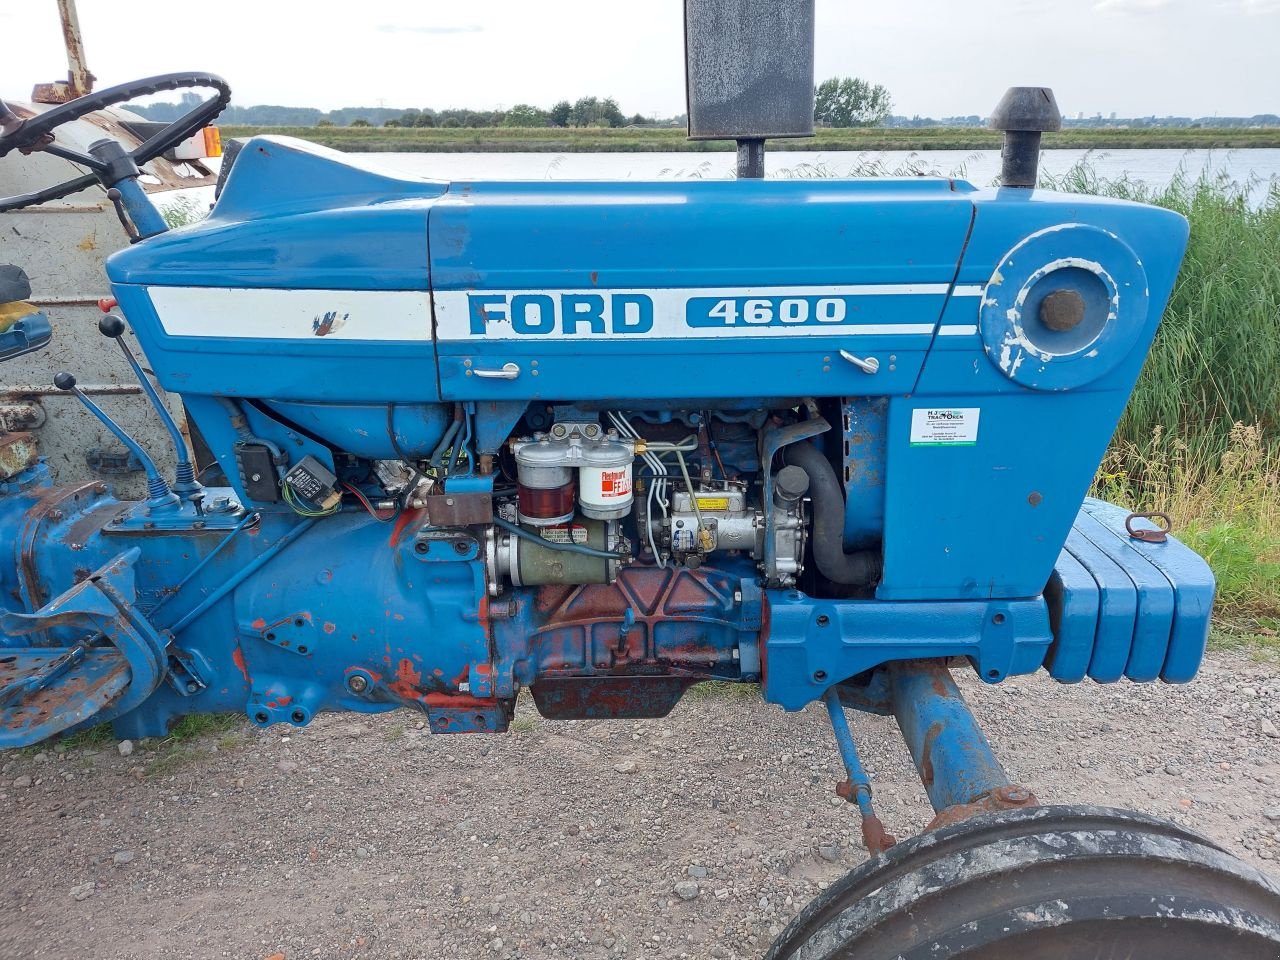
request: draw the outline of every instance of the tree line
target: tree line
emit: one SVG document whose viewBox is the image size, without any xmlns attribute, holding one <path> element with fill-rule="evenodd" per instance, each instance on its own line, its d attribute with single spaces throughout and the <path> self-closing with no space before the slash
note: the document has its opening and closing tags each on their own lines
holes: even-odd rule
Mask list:
<svg viewBox="0 0 1280 960">
<path fill-rule="evenodd" d="M 228 106 L 218 122 L 229 125 L 281 126 L 428 127 L 589 127 L 603 128 L 633 125 L 683 126 L 684 115 L 668 118 L 647 118 L 638 113 L 626 116 L 614 98 L 589 96 L 572 101 L 562 100 L 546 110 L 524 102 L 507 109 L 486 110 L 417 108 L 351 107 L 327 111 L 311 108 L 272 105 Z M 184 94 L 179 102 L 161 102 L 143 105 L 130 105 L 129 109 L 151 120 L 168 121 L 176 119 L 201 101 L 196 94 Z"/>
<path fill-rule="evenodd" d="M 627 116 L 613 97 L 588 96 L 573 101 L 561 100 L 548 109 L 521 102 L 507 109 L 488 110 L 415 108 L 407 109 L 352 107 L 328 111 L 311 108 L 272 105 L 228 106 L 220 122 L 230 125 L 287 126 L 326 126 L 430 128 L 537 127 L 616 128 L 631 125 L 680 126 L 686 121 L 684 115 L 658 120 L 637 113 Z M 815 121 L 826 126 L 840 127 L 881 125 L 888 117 L 893 103 L 886 87 L 853 77 L 833 77 L 815 87 Z M 187 93 L 176 103 L 154 103 L 129 107 L 150 120 L 167 121 L 176 119 L 201 101 L 197 94 Z"/>
</svg>

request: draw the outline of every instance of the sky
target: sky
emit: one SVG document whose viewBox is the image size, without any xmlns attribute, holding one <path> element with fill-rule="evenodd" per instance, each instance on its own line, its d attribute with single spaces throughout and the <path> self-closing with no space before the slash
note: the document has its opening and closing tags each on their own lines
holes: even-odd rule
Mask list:
<svg viewBox="0 0 1280 960">
<path fill-rule="evenodd" d="M 230 82 L 238 105 L 269 103 L 329 109 L 346 106 L 500 108 L 524 102 L 544 107 L 581 96 L 613 96 L 627 114 L 668 116 L 684 112 L 683 0 L 366 0 L 356 3 L 321 0 L 221 0 L 206 4 L 141 4 L 112 0 L 78 0 L 88 65 L 102 87 L 165 72 L 195 69 L 219 73 Z M 1280 0 L 918 0 L 908 3 L 817 0 L 816 76 L 857 75 L 888 87 L 898 115 L 987 115 L 1009 85 L 1052 86 L 1064 114 L 1226 116 L 1280 113 Z M 55 0 L 0 0 L 0 35 L 6 43 L 0 63 L 0 96 L 26 99 L 32 83 L 63 78 L 66 70 Z"/>
</svg>

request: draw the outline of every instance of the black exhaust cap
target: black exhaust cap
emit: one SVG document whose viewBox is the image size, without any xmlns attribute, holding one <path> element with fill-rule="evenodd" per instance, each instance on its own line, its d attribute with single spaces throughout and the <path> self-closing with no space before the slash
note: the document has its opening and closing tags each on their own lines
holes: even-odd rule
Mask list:
<svg viewBox="0 0 1280 960">
<path fill-rule="evenodd" d="M 1043 132 L 1058 132 L 1062 127 L 1062 116 L 1052 89 L 1044 87 L 1012 87 L 1006 93 L 993 112 L 989 125 L 991 129 L 1002 131 L 1005 135 L 1002 151 L 1001 185 L 1008 187 L 1033 188 L 1037 185 L 1038 167 Z"/>
</svg>

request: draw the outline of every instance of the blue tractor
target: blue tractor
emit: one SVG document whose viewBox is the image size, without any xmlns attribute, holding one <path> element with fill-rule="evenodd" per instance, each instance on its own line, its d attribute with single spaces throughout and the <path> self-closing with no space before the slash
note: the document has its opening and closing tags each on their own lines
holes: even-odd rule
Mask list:
<svg viewBox="0 0 1280 960">
<path fill-rule="evenodd" d="M 523 688 L 546 718 L 662 717 L 699 681 L 749 683 L 785 711 L 824 703 L 849 776 L 837 789 L 859 812 L 872 858 L 803 912 L 772 946 L 771 958 L 971 958 L 1280 956 L 1280 891 L 1260 874 L 1186 829 L 1128 811 L 1041 804 L 1028 785 L 1011 784 L 951 678 L 958 667 L 992 683 L 1043 669 L 1060 682 L 1191 682 L 1205 650 L 1215 583 L 1205 563 L 1150 519 L 1085 496 L 1161 320 L 1187 242 L 1187 222 L 1168 210 L 1035 189 L 1040 136 L 1061 122 L 1048 90 L 1014 88 L 993 117 L 1006 136 L 1000 187 L 942 179 L 761 180 L 763 138 L 811 132 L 813 3 L 692 0 L 686 6 L 691 135 L 738 139 L 740 179 L 722 182 L 443 182 L 391 175 L 296 139 L 257 136 L 228 154 L 208 219 L 170 231 L 139 186 L 140 166 L 210 122 L 230 99 L 223 80 L 201 72 L 157 77 L 91 94 L 44 112 L 0 144 L 0 157 L 91 111 L 162 91 L 212 87 L 214 96 L 131 151 L 105 138 L 83 153 L 51 145 L 87 172 L 71 182 L 0 202 L 9 212 L 99 183 L 136 241 L 106 266 L 119 311 L 102 316 L 103 349 L 123 349 L 178 451 L 171 478 L 84 393 L 79 397 L 147 469 L 148 498 L 122 502 L 101 482 L 54 486 L 30 436 L 0 436 L 0 746 L 22 746 L 109 720 L 120 737 L 160 736 L 188 713 L 241 710 L 254 725 L 307 724 L 320 712 L 418 710 L 436 734 L 505 732 Z M 896 843 L 877 818 L 845 710 L 894 715 L 937 815 L 920 836 Z M 0 358 L 40 348 L 51 333 L 42 313 L 25 311 L 21 269 L 0 275 L 12 322 L 0 336 Z M 201 467 L 122 335 L 131 327 L 161 388 L 179 396 L 210 457 Z M 78 392 L 73 370 L 55 384 Z"/>
</svg>

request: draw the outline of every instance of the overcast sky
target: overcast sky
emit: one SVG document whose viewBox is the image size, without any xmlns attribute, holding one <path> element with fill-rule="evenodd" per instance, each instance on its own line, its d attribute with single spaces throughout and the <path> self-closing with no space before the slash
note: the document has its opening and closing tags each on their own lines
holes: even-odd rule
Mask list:
<svg viewBox="0 0 1280 960">
<path fill-rule="evenodd" d="M 180 69 L 212 70 L 229 79 L 238 104 L 273 103 L 329 109 L 342 106 L 505 107 L 524 101 L 540 106 L 585 95 L 614 96 L 627 113 L 670 115 L 684 111 L 682 0 L 423 0 L 385 0 L 218 0 L 208 3 L 126 3 L 119 0 L 78 0 L 90 67 L 102 86 Z M 919 0 L 903 3 L 863 0 L 817 0 L 817 77 L 856 74 L 889 87 L 897 114 L 933 116 L 987 114 L 1009 85 L 1052 85 L 1067 116 L 1117 113 L 1122 116 L 1280 113 L 1280 0 Z M 59 79 L 65 72 L 55 0 L 0 0 L 0 94 L 25 100 L 33 82 Z"/>
</svg>

